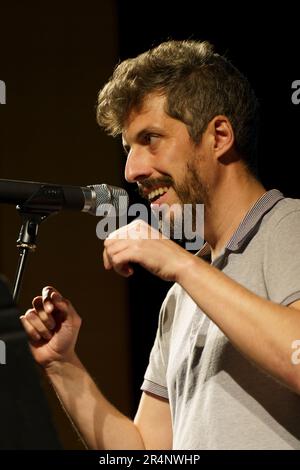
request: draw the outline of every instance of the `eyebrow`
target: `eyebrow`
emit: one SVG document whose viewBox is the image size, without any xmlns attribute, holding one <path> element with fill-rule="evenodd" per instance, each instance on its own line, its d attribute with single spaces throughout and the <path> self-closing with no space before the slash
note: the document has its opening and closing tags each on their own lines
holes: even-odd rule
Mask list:
<svg viewBox="0 0 300 470">
<path fill-rule="evenodd" d="M 161 134 L 162 132 L 160 128 L 156 127 L 146 127 L 138 132 L 133 140 L 141 140 L 145 135 L 153 133 L 157 133 L 156 132 Z M 122 142 L 123 147 L 126 154 L 128 154 L 130 149 L 130 145 L 126 143 Z"/>
</svg>

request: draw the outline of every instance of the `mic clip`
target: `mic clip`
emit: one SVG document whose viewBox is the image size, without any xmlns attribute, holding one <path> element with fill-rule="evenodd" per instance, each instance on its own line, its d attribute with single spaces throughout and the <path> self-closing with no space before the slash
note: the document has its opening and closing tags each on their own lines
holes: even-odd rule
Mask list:
<svg viewBox="0 0 300 470">
<path fill-rule="evenodd" d="M 20 212 L 24 212 L 28 213 L 37 214 L 44 216 L 59 212 L 63 207 L 65 203 L 65 199 L 63 189 L 61 186 L 50 185 L 41 185 L 36 192 L 33 193 L 22 205 L 18 205 L 17 208 Z"/>
</svg>

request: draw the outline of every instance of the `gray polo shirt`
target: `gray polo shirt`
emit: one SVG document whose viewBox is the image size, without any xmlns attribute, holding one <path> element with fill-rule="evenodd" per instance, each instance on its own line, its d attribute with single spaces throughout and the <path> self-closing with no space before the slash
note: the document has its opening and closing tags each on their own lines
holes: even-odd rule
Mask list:
<svg viewBox="0 0 300 470">
<path fill-rule="evenodd" d="M 300 396 L 292 392 L 252 364 L 234 348 L 227 338 L 178 284 L 174 284 L 167 294 L 161 309 L 157 333 L 142 389 L 169 400 L 173 426 L 173 449 L 300 449 Z M 227 275 L 258 295 L 283 305 L 288 305 L 300 298 L 300 200 L 286 198 L 276 189 L 267 192 L 255 203 L 242 221 L 221 255 L 214 260 L 213 264 Z M 198 254 L 210 261 L 209 246 L 205 244 Z M 295 332 L 295 339 L 300 339 L 300 332 Z"/>
</svg>

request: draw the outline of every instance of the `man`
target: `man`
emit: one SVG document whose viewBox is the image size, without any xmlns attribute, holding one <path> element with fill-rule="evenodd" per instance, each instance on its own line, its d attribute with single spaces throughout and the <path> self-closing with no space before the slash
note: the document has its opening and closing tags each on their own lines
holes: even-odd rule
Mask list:
<svg viewBox="0 0 300 470">
<path fill-rule="evenodd" d="M 295 342 L 300 335 L 300 202 L 285 198 L 278 190 L 266 191 L 253 172 L 257 135 L 258 103 L 246 78 L 224 58 L 215 53 L 208 42 L 184 41 L 169 41 L 135 58 L 122 62 L 99 95 L 98 121 L 112 136 L 121 133 L 127 157 L 125 173 L 127 181 L 137 183 L 141 194 L 156 204 L 203 203 L 205 207 L 204 247 L 196 257 L 169 239 L 151 237 L 152 229 L 144 223 L 134 222 L 111 235 L 104 243 L 104 266 L 126 276 L 133 274 L 132 263 L 139 263 L 160 278 L 175 281 L 162 306 L 157 334 L 146 373 L 141 400 L 134 422 L 121 414 L 103 397 L 74 352 L 81 320 L 71 304 L 52 287 L 45 287 L 42 294 L 33 300 L 33 306 L 21 319 L 30 339 L 31 348 L 36 361 L 43 366 L 70 417 L 90 448 L 113 449 L 285 449 L 300 448 L 300 369 L 293 357 Z M 140 233 L 139 239 L 130 236 L 138 224 Z"/>
</svg>

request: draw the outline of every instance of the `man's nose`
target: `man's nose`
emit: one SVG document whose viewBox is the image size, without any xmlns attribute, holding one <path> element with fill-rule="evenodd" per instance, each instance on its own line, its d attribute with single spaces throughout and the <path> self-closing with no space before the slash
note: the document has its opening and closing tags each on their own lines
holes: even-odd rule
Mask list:
<svg viewBox="0 0 300 470">
<path fill-rule="evenodd" d="M 128 155 L 126 164 L 125 169 L 125 178 L 127 182 L 133 183 L 146 178 L 150 177 L 153 171 L 151 166 L 149 157 L 146 152 L 131 149 L 130 153 Z"/>
</svg>

